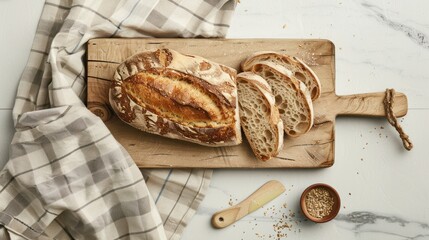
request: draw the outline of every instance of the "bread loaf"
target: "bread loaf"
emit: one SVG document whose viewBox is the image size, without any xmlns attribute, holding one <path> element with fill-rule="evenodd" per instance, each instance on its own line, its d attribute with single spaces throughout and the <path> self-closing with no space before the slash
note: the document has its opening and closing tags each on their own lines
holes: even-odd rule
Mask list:
<svg viewBox="0 0 429 240">
<path fill-rule="evenodd" d="M 321 91 L 321 86 L 320 81 L 316 74 L 312 70 L 312 69 L 303 62 L 299 58 L 275 52 L 267 51 L 260 51 L 262 52 L 257 52 L 248 57 L 245 61 L 243 61 L 241 66 L 244 71 L 250 71 L 252 66 L 260 62 L 270 62 L 286 69 L 286 74 L 290 77 L 294 77 L 301 81 L 305 84 L 309 91 L 311 95 L 311 100 L 315 100 L 320 97 Z"/>
<path fill-rule="evenodd" d="M 284 130 L 283 129 L 283 123 L 279 116 L 279 112 L 275 104 L 275 100 L 270 87 L 264 79 L 254 73 L 248 72 L 243 72 L 237 75 L 238 94 L 239 100 L 240 119 L 242 128 L 249 143 L 256 157 L 261 160 L 265 161 L 275 156 L 277 156 L 283 145 Z"/>
<path fill-rule="evenodd" d="M 285 131 L 289 136 L 296 137 L 301 135 L 309 131 L 313 124 L 313 117 L 314 117 L 312 101 L 308 90 L 304 84 L 293 76 L 289 76 L 283 67 L 268 61 L 262 61 L 252 66 L 251 71 L 265 79 L 270 86 L 275 97 L 275 102 L 280 112 L 280 116 L 283 121 Z"/>
<path fill-rule="evenodd" d="M 241 144 L 241 135 L 237 101 L 236 70 L 220 64 L 215 63 L 201 57 L 182 54 L 170 49 L 160 49 L 158 50 L 139 53 L 125 60 L 116 70 L 109 94 L 109 100 L 112 108 L 119 118 L 126 123 L 143 131 L 171 138 L 183 140 L 209 146 L 227 146 Z"/>
</svg>

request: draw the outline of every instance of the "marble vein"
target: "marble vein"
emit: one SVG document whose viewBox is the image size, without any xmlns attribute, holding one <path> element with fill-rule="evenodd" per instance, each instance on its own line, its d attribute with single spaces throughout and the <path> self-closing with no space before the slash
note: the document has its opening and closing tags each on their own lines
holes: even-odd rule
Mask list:
<svg viewBox="0 0 429 240">
<path fill-rule="evenodd" d="M 389 216 L 377 214 L 372 212 L 364 211 L 357 211 L 347 214 L 339 214 L 335 219 L 339 226 L 350 230 L 357 235 L 365 233 L 382 234 L 396 236 L 407 239 L 412 239 L 429 238 L 429 224 L 423 222 L 408 220 L 395 216 Z"/>
<path fill-rule="evenodd" d="M 384 14 L 380 12 L 380 8 L 367 2 L 364 2 L 360 4 L 369 10 L 374 13 L 377 20 L 386 25 L 397 31 L 399 31 L 405 34 L 406 36 L 419 45 L 424 48 L 429 49 L 429 37 L 423 32 L 399 22 L 394 21 L 389 19 Z"/>
</svg>

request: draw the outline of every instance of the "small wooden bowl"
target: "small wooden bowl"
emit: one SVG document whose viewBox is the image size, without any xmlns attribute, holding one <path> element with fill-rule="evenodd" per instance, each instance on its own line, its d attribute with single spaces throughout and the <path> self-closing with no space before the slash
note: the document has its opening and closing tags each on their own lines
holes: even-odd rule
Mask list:
<svg viewBox="0 0 429 240">
<path fill-rule="evenodd" d="M 326 184 L 321 183 L 317 183 L 310 186 L 305 189 L 301 196 L 300 203 L 301 209 L 303 214 L 310 220 L 316 223 L 322 223 L 327 222 L 335 218 L 338 213 L 340 209 L 341 203 L 340 197 L 337 191 L 332 187 Z M 313 189 L 315 189 L 316 188 L 323 188 L 327 190 L 333 198 L 334 202 L 332 209 L 332 210 L 329 215 L 325 216 L 321 218 L 317 218 L 310 215 L 307 209 L 305 202 L 306 195 Z"/>
</svg>

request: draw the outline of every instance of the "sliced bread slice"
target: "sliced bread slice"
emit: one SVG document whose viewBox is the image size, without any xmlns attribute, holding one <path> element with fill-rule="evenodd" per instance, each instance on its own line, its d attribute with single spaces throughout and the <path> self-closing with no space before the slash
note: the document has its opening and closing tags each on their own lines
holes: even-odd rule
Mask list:
<svg viewBox="0 0 429 240">
<path fill-rule="evenodd" d="M 261 160 L 266 161 L 272 157 L 277 156 L 283 145 L 284 130 L 283 129 L 283 123 L 279 116 L 279 112 L 275 104 L 275 100 L 270 87 L 264 79 L 254 73 L 248 72 L 243 72 L 237 75 L 237 81 L 239 108 L 240 121 L 246 137 L 256 157 Z"/>
<path fill-rule="evenodd" d="M 248 57 L 241 65 L 243 71 L 250 71 L 252 66 L 260 62 L 266 61 L 283 66 L 288 70 L 289 78 L 292 74 L 296 78 L 304 83 L 309 90 L 313 101 L 320 97 L 321 91 L 321 87 L 320 80 L 311 68 L 301 60 L 299 58 L 275 52 L 269 51 L 260 51 L 262 52 L 257 52 Z"/>
<path fill-rule="evenodd" d="M 271 88 L 274 96 L 276 105 L 279 109 L 280 117 L 283 121 L 285 131 L 289 136 L 296 137 L 301 135 L 309 131 L 313 124 L 313 117 L 314 117 L 312 101 L 308 89 L 303 83 L 292 76 L 287 75 L 284 68 L 278 65 L 268 61 L 258 63 L 252 66 L 251 71 L 265 79 Z"/>
</svg>

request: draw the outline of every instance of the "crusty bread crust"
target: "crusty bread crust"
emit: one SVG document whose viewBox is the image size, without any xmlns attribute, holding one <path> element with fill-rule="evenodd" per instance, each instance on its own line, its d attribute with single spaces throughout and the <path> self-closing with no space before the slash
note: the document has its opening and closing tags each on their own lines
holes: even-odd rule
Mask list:
<svg viewBox="0 0 429 240">
<path fill-rule="evenodd" d="M 238 103 L 236 81 L 236 70 L 226 66 L 218 64 L 198 56 L 184 55 L 170 49 L 160 49 L 158 50 L 139 53 L 125 60 L 115 71 L 114 80 L 109 92 L 109 101 L 114 111 L 122 121 L 138 129 L 167 137 L 188 141 L 208 146 L 229 146 L 241 143 L 241 134 L 239 122 Z"/>
<path fill-rule="evenodd" d="M 280 112 L 280 116 L 283 121 L 285 133 L 292 137 L 297 137 L 309 131 L 313 124 L 314 112 L 311 97 L 307 87 L 293 76 L 288 75 L 284 67 L 278 65 L 268 61 L 262 61 L 252 66 L 251 71 L 263 77 L 272 88 L 274 97 L 282 100 L 276 104 Z M 283 91 L 273 84 L 272 79 L 269 79 L 266 75 L 265 77 L 263 71 L 267 71 L 273 74 L 274 78 L 281 82 L 284 87 L 291 90 L 289 94 L 293 94 L 293 96 L 287 96 L 288 93 Z M 295 103 L 287 102 L 288 97 L 299 104 L 303 109 L 296 109 L 292 107 Z M 305 120 L 301 120 L 301 114 Z M 292 122 L 293 118 L 297 121 Z"/>
<path fill-rule="evenodd" d="M 296 77 L 305 84 L 309 91 L 311 95 L 312 100 L 315 100 L 320 97 L 321 93 L 321 84 L 319 79 L 312 69 L 300 59 L 296 57 L 271 51 L 261 51 L 253 54 L 249 56 L 246 60 L 241 63 L 241 67 L 243 71 L 251 71 L 252 66 L 260 62 L 266 62 L 268 61 L 288 69 L 287 75 L 291 78 L 291 75 Z"/>
<path fill-rule="evenodd" d="M 279 112 L 275 104 L 275 99 L 272 93 L 271 88 L 265 80 L 260 76 L 250 72 L 243 72 L 237 75 L 237 82 L 239 89 L 246 83 L 254 87 L 253 90 L 258 92 L 257 94 L 262 98 L 263 103 L 266 107 L 268 114 L 257 120 L 261 122 L 260 126 L 268 125 L 267 131 L 273 134 L 274 145 L 268 147 L 272 151 L 264 151 L 257 143 L 258 138 L 259 139 L 263 137 L 259 135 L 257 136 L 252 135 L 250 127 L 253 126 L 247 126 L 248 122 L 245 118 L 247 117 L 244 110 L 240 110 L 240 118 L 244 133 L 256 157 L 261 160 L 266 161 L 275 156 L 277 156 L 283 145 L 284 132 L 282 119 L 280 119 Z M 251 100 L 246 98 L 240 94 L 239 101 L 240 106 Z M 251 116 L 257 118 L 259 116 Z M 253 109 L 251 110 L 255 111 L 257 110 Z"/>
</svg>

